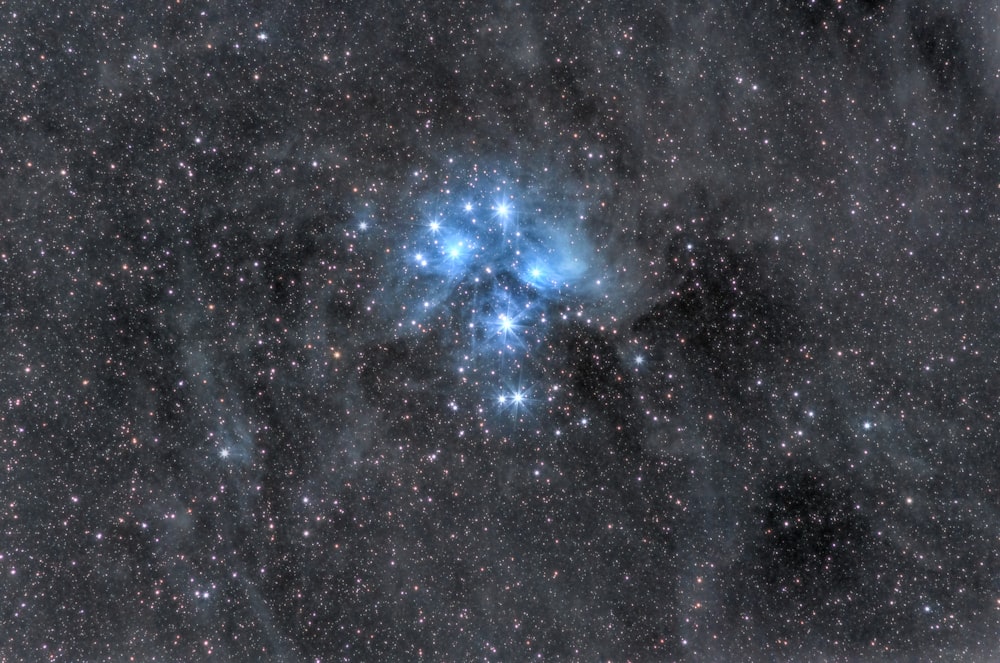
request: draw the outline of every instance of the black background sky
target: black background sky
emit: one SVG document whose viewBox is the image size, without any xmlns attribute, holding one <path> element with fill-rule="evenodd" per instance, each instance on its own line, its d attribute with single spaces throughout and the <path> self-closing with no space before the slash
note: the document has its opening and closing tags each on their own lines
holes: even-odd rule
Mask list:
<svg viewBox="0 0 1000 663">
<path fill-rule="evenodd" d="M 7 661 L 1000 661 L 1000 477 L 997 466 L 1000 14 L 988 0 L 755 0 L 720 2 L 169 2 L 0 2 L 0 317 L 0 658 Z"/>
</svg>

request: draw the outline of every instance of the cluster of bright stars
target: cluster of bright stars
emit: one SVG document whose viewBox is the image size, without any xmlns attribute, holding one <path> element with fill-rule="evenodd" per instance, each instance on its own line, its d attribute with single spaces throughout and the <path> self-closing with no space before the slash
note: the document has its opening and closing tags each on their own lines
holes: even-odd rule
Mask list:
<svg viewBox="0 0 1000 663">
<path fill-rule="evenodd" d="M 449 310 L 473 311 L 474 319 L 486 316 L 487 323 L 471 322 L 464 326 L 469 332 L 467 347 L 461 349 L 467 356 L 492 357 L 500 364 L 489 374 L 504 386 L 494 394 L 496 408 L 516 415 L 531 402 L 531 389 L 520 377 L 525 367 L 514 355 L 516 350 L 529 350 L 529 334 L 548 321 L 535 302 L 544 296 L 557 296 L 562 289 L 570 287 L 570 278 L 560 278 L 547 262 L 552 250 L 539 238 L 538 229 L 545 227 L 545 221 L 534 217 L 534 213 L 517 211 L 513 198 L 497 188 L 488 202 L 466 198 L 449 210 L 454 203 L 447 199 L 431 206 L 435 211 L 413 226 L 415 232 L 408 239 L 404 273 L 410 278 L 410 286 L 420 289 L 417 309 L 432 314 L 447 297 L 459 297 L 459 302 L 452 301 Z M 532 222 L 533 233 L 521 233 L 521 222 Z M 465 374 L 466 366 L 458 370 Z"/>
</svg>

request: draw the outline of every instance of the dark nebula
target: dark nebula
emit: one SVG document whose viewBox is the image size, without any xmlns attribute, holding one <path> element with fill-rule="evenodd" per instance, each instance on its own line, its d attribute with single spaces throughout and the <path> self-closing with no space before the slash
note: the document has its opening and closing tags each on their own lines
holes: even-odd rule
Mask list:
<svg viewBox="0 0 1000 663">
<path fill-rule="evenodd" d="M 1000 276 L 1000 19 L 995 2 L 780 0 L 705 2 L 249 2 L 237 0 L 104 4 L 18 0 L 0 5 L 3 131 L 0 135 L 0 361 L 0 661 L 23 662 L 646 661 L 865 662 L 1000 660 L 1000 493 L 997 360 Z"/>
</svg>

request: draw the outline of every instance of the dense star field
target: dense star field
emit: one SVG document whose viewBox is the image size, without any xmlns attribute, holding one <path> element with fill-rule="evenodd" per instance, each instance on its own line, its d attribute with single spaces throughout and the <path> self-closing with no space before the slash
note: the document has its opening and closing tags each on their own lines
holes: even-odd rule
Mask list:
<svg viewBox="0 0 1000 663">
<path fill-rule="evenodd" d="M 655 661 L 1000 662 L 1000 9 L 990 0 L 485 1 L 327 2 L 176 1 L 83 3 L 17 0 L 0 3 L 0 317 L 0 659 L 13 662 Z"/>
</svg>

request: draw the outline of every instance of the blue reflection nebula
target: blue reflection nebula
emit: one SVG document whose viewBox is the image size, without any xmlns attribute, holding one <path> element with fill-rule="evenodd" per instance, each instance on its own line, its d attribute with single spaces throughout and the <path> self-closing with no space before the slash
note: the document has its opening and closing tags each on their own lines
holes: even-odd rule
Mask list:
<svg viewBox="0 0 1000 663">
<path fill-rule="evenodd" d="M 531 371 L 533 349 L 544 343 L 550 320 L 545 311 L 579 302 L 592 294 L 585 285 L 596 260 L 591 248 L 565 211 L 547 204 L 536 189 L 510 185 L 509 181 L 486 182 L 476 177 L 460 195 L 444 188 L 419 200 L 423 208 L 412 215 L 422 221 L 405 227 L 399 238 L 408 262 L 398 272 L 404 279 L 396 293 L 401 299 L 399 308 L 407 318 L 398 325 L 401 329 L 424 329 L 421 324 L 447 324 L 452 321 L 459 334 L 457 342 L 448 346 L 463 370 L 487 375 L 494 384 L 495 403 L 515 414 L 529 403 L 528 391 L 519 385 L 522 373 Z"/>
</svg>

